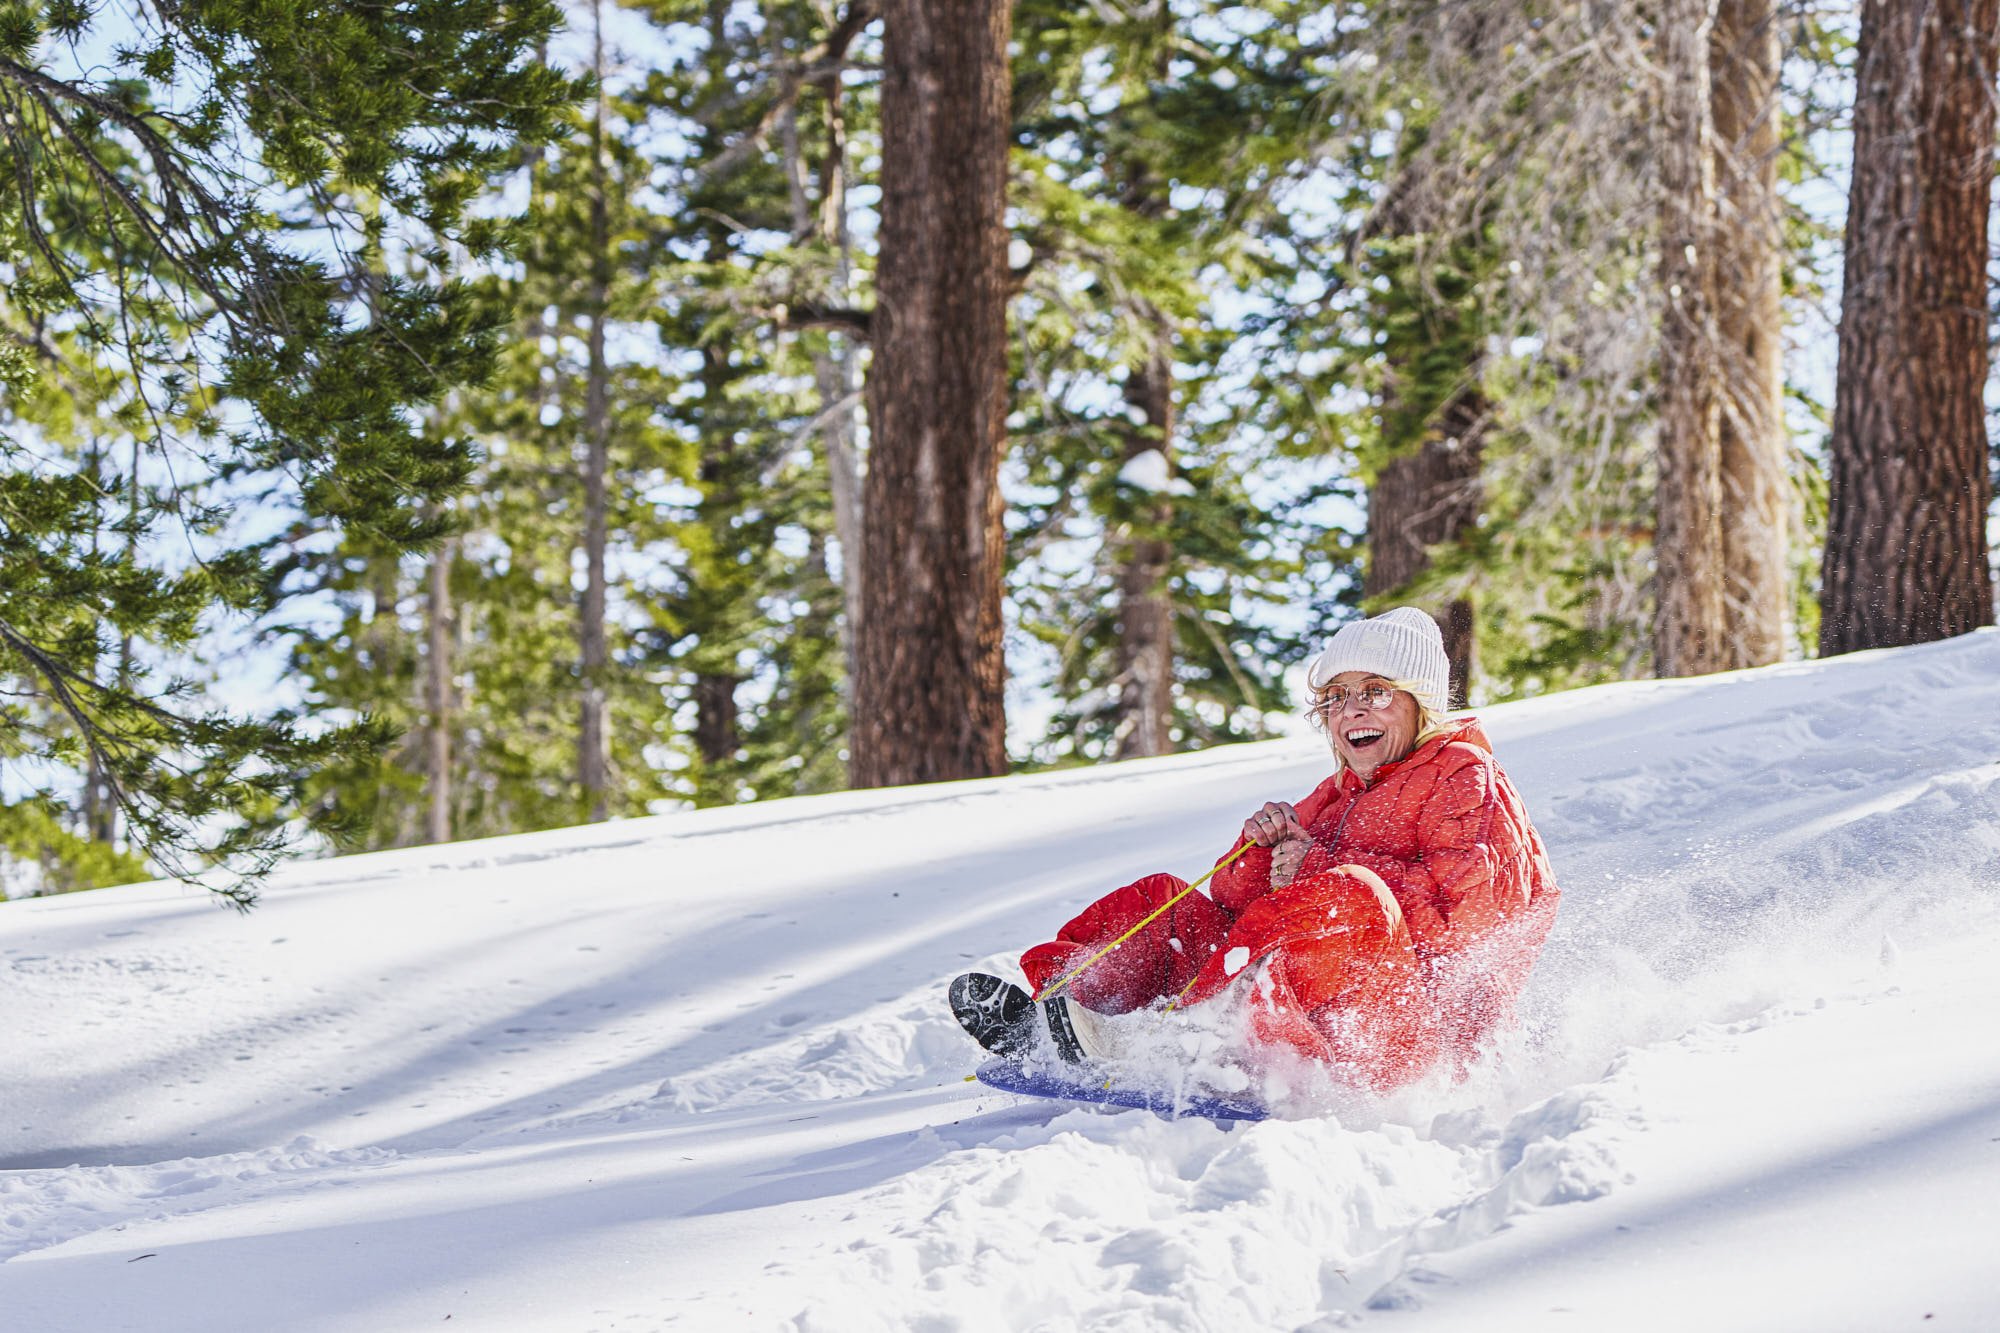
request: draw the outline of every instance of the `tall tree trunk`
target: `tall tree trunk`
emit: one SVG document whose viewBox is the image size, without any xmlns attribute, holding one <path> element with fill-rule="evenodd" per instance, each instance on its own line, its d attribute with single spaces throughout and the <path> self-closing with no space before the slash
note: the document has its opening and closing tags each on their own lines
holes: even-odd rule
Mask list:
<svg viewBox="0 0 2000 1333">
<path fill-rule="evenodd" d="M 130 443 L 127 513 L 131 534 L 127 539 L 128 556 L 135 550 L 141 528 L 143 493 L 141 476 L 142 448 L 140 440 L 135 436 Z M 128 632 L 121 634 L 119 651 L 118 686 L 121 693 L 130 694 L 136 665 L 136 648 L 134 634 Z M 107 811 L 101 831 L 101 841 L 110 844 L 115 842 L 119 833 L 120 813 L 107 775 Z"/>
<path fill-rule="evenodd" d="M 999 470 L 1007 393 L 1005 188 L 1009 121 L 1009 0 L 888 0 L 884 5 L 880 251 L 869 397 L 872 438 L 865 499 L 865 603 L 859 643 L 851 776 L 855 786 L 882 786 L 998 774 L 1006 769 L 1001 601 L 1005 558 Z"/>
<path fill-rule="evenodd" d="M 1416 451 L 1395 458 L 1382 469 L 1368 492 L 1368 562 L 1362 592 L 1369 599 L 1387 596 L 1406 586 L 1430 567 L 1430 549 L 1462 540 L 1476 525 L 1482 501 L 1483 434 L 1489 405 L 1476 385 L 1476 367 L 1468 367 L 1468 386 L 1450 397 Z M 1443 632 L 1454 700 L 1464 701 L 1476 663 L 1476 621 L 1471 598 L 1459 597 L 1433 613 Z"/>
<path fill-rule="evenodd" d="M 83 794 L 83 821 L 86 838 L 108 845 L 115 839 L 115 806 L 110 798 L 105 773 L 96 755 L 92 753 L 88 761 Z"/>
<path fill-rule="evenodd" d="M 740 491 L 737 429 L 729 404 L 729 389 L 737 374 L 731 364 L 732 331 L 719 311 L 720 328 L 702 337 L 699 489 L 704 521 L 714 545 L 705 576 L 696 577 L 700 640 L 689 664 L 694 674 L 692 697 L 696 712 L 693 736 L 698 760 L 695 799 L 699 805 L 733 802 L 736 793 L 727 771 L 739 745 L 739 706 L 735 692 L 742 680 L 733 669 L 737 647 L 731 598 L 739 594 L 721 556 L 739 544 L 730 526 L 744 499 Z M 710 0 L 707 13 L 709 76 L 719 88 L 726 83 L 733 47 L 729 28 L 732 0 Z M 706 262 L 719 268 L 730 263 L 733 237 L 727 221 L 711 208 L 702 232 Z M 705 155 L 711 159 L 722 152 L 722 134 L 712 125 L 704 131 Z"/>
<path fill-rule="evenodd" d="M 727 641 L 729 625 L 727 577 L 716 560 L 718 587 L 705 592 L 704 635 L 712 639 L 697 651 L 693 698 L 696 709 L 694 739 L 703 770 L 698 801 L 705 803 L 719 794 L 707 786 L 714 773 L 733 759 L 739 744 L 739 705 L 735 694 L 742 677 L 726 667 L 735 661 L 735 645 Z M 735 541 L 725 527 L 743 500 L 737 492 L 735 429 L 727 414 L 728 387 L 734 375 L 726 336 L 704 343 L 701 381 L 703 386 L 702 457 L 698 473 L 704 509 L 709 510 L 714 540 L 725 550 Z M 718 224 L 707 232 L 707 255 L 710 263 L 724 263 L 729 244 L 727 230 Z"/>
<path fill-rule="evenodd" d="M 1173 604 L 1168 586 L 1172 549 L 1166 536 L 1174 513 L 1171 492 L 1162 489 L 1134 505 L 1134 524 L 1117 544 L 1119 595 L 1116 662 L 1117 696 L 1114 756 L 1119 759 L 1164 755 L 1171 752 L 1175 645 Z M 1172 322 L 1149 302 L 1142 301 L 1129 313 L 1146 334 L 1145 360 L 1127 375 L 1125 402 L 1140 424 L 1126 433 L 1126 460 L 1158 450 L 1164 461 L 1163 474 L 1171 480 L 1178 423 L 1174 398 L 1173 356 L 1176 344 Z M 1129 214 L 1156 223 L 1170 212 L 1169 182 L 1161 179 L 1141 154 L 1114 162 L 1114 173 L 1124 181 L 1120 201 Z M 1160 8 L 1151 17 L 1152 75 L 1163 87 L 1171 78 L 1172 14 Z"/>
<path fill-rule="evenodd" d="M 113 847 L 119 839 L 121 820 L 116 787 L 110 774 L 103 769 L 94 749 L 89 760 L 90 806 L 87 823 L 90 838 L 104 845 Z M 133 636 L 128 633 L 120 637 L 117 678 L 119 690 L 130 693 L 135 665 L 135 644 Z"/>
<path fill-rule="evenodd" d="M 1719 0 L 1710 44 L 1711 92 L 1717 215 L 1712 237 L 1713 291 L 1720 356 L 1726 361 L 1718 426 L 1724 625 L 1720 667 L 1731 669 L 1779 662 L 1785 654 L 1789 617 L 1787 451 L 1782 411 L 1782 212 L 1777 190 L 1780 42 L 1774 0 Z"/>
<path fill-rule="evenodd" d="M 119 836 L 121 820 L 116 787 L 112 777 L 104 771 L 94 750 L 90 753 L 86 795 L 86 830 L 91 839 L 107 846 L 115 846 Z M 142 444 L 136 437 L 131 441 L 125 490 L 125 511 L 127 523 L 125 553 L 127 560 L 133 559 L 140 530 L 143 493 L 141 480 Z M 131 694 L 136 661 L 134 636 L 128 632 L 120 635 L 116 678 L 118 691 Z"/>
<path fill-rule="evenodd" d="M 822 428 L 828 463 L 830 489 L 841 556 L 842 623 L 840 627 L 845 665 L 845 691 L 851 697 L 856 673 L 856 647 L 865 606 L 865 563 L 864 474 L 859 445 L 856 360 L 850 348 L 838 346 L 814 357 L 815 380 L 819 398 L 828 417 Z"/>
<path fill-rule="evenodd" d="M 1995 125 L 1993 102 L 2000 0 L 1868 0 L 1862 7 L 1833 433 L 1829 524 L 1822 571 L 1820 651 L 1824 654 L 1927 641 L 1959 634 L 1994 620 L 1985 526 L 1991 489 L 1982 394 L 1988 373 L 1988 225 Z"/>
<path fill-rule="evenodd" d="M 589 820 L 602 820 L 609 812 L 609 754 L 605 673 L 608 660 L 606 617 L 607 482 L 609 443 L 608 369 L 605 332 L 610 284 L 608 177 L 604 139 L 607 110 L 603 84 L 605 69 L 601 0 L 594 0 L 594 69 L 598 86 L 592 130 L 593 176 L 589 213 L 592 245 L 583 458 L 585 583 L 580 621 L 581 713 L 578 740 L 578 781 Z"/>
<path fill-rule="evenodd" d="M 115 845 L 120 825 L 116 789 L 110 774 L 103 767 L 94 746 L 88 750 L 83 806 L 84 836 L 106 846 Z M 134 439 L 131 456 L 131 473 L 127 479 L 126 500 L 127 534 L 125 544 L 127 559 L 131 557 L 139 528 L 139 507 L 141 499 L 139 476 L 140 448 Z M 129 633 L 121 635 L 116 678 L 119 691 L 130 692 L 133 662 L 133 638 Z M 103 470 L 103 459 L 94 437 L 86 464 L 102 493 L 109 492 Z M 98 554 L 103 534 L 101 518 L 92 534 L 92 554 Z"/>
<path fill-rule="evenodd" d="M 835 519 L 835 534 L 840 543 L 842 567 L 844 690 L 851 700 L 856 667 L 856 643 L 865 604 L 863 465 L 859 448 L 859 382 L 854 342 L 845 336 L 833 335 L 828 350 L 814 359 L 815 379 L 823 411 L 831 413 L 823 429 Z M 833 300 L 848 305 L 852 295 L 851 239 L 847 203 L 847 136 L 841 79 L 837 71 L 823 82 L 829 144 L 822 163 L 818 223 L 821 236 L 833 245 L 837 258 L 833 274 Z"/>
<path fill-rule="evenodd" d="M 735 676 L 713 673 L 700 673 L 695 677 L 694 700 L 697 709 L 694 736 L 697 751 L 710 773 L 733 757 L 739 743 L 739 717 L 735 691 L 739 681 Z"/>
<path fill-rule="evenodd" d="M 846 337 L 829 334 L 827 347 L 813 353 L 814 380 L 820 411 L 819 435 L 824 447 L 841 564 L 842 619 L 839 627 L 844 665 L 843 691 L 851 698 L 855 674 L 855 644 L 864 604 L 862 467 L 859 452 L 859 411 L 855 357 Z M 833 307 L 850 305 L 852 281 L 847 205 L 847 140 L 843 87 L 838 69 L 818 84 L 825 106 L 827 140 L 818 171 L 817 204 L 806 189 L 807 173 L 798 135 L 795 108 L 784 118 L 784 144 L 790 183 L 795 236 L 829 246 L 836 256 L 827 293 L 811 293 Z"/>
<path fill-rule="evenodd" d="M 450 594 L 450 572 L 457 553 L 457 538 L 447 538 L 431 559 L 427 581 L 426 698 L 426 769 L 428 795 L 426 840 L 433 845 L 452 841 L 452 658 L 454 615 Z"/>
<path fill-rule="evenodd" d="M 399 617 L 402 588 L 400 561 L 394 556 L 376 552 L 366 555 L 362 583 L 369 596 L 370 612 L 367 624 L 357 637 L 367 669 L 384 683 L 398 680 L 405 643 Z M 378 784 L 373 794 L 374 811 L 371 826 L 391 829 L 387 844 L 398 847 L 411 845 L 417 833 L 406 804 L 385 784 Z M 397 746 L 394 763 L 405 771 L 411 767 L 413 738 L 405 734 Z M 413 682 L 406 699 L 414 706 L 415 690 Z"/>
<path fill-rule="evenodd" d="M 1175 657 L 1173 604 L 1167 587 L 1172 547 L 1163 534 L 1172 518 L 1172 498 L 1162 491 L 1139 504 L 1141 527 L 1122 542 L 1120 550 L 1117 673 L 1120 686 L 1117 713 L 1115 757 L 1122 759 L 1171 753 L 1172 691 Z M 1126 400 L 1144 419 L 1143 427 L 1130 431 L 1125 450 L 1128 459 L 1157 449 L 1171 462 L 1175 420 L 1170 328 L 1156 312 L 1148 312 L 1147 322 L 1155 337 L 1146 363 L 1127 378 Z"/>
<path fill-rule="evenodd" d="M 1717 390 L 1717 334 L 1710 294 L 1714 209 L 1714 166 L 1709 59 L 1714 0 L 1664 0 L 1661 15 L 1665 91 L 1660 156 L 1662 185 L 1660 282 L 1665 297 L 1660 336 L 1661 387 L 1657 442 L 1654 657 L 1657 676 L 1699 675 L 1723 667 L 1725 639 L 1721 519 L 1720 402 Z"/>
</svg>

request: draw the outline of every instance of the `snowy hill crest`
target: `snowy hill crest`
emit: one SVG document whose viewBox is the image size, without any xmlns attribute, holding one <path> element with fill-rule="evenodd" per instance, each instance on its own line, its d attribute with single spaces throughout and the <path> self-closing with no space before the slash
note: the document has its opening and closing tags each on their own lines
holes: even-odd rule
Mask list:
<svg viewBox="0 0 2000 1333">
<path fill-rule="evenodd" d="M 1632 1328 L 1990 1328 L 2000 1311 L 1974 1243 L 2000 1194 L 2000 1024 L 1964 1021 L 2000 1010 L 1990 959 L 2000 936 L 2000 633 L 1700 680 L 1610 686 L 1491 710 L 1485 720 L 1550 847 L 1565 894 L 1562 917 L 1514 1031 L 1467 1082 L 1237 1130 L 1024 1102 L 964 1083 L 975 1055 L 938 1004 L 944 980 L 974 964 L 1000 967 L 1098 891 L 1150 870 L 1199 871 L 1257 802 L 1306 792 L 1325 769 L 1308 739 L 1062 774 L 809 800 L 293 867 L 247 919 L 167 884 L 0 906 L 0 969 L 8 999 L 0 1185 L 0 1303 L 36 1328 L 213 1328 L 221 1292 L 246 1326 L 573 1328 L 1527 1328 L 1564 1309 L 1580 1326 Z"/>
</svg>

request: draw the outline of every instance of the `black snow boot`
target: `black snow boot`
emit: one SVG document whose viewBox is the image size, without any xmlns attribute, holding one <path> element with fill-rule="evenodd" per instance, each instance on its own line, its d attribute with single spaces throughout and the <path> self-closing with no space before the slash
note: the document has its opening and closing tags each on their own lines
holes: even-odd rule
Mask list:
<svg viewBox="0 0 2000 1333">
<path fill-rule="evenodd" d="M 988 974 L 971 973 L 958 976 L 950 986 L 949 999 L 954 1015 L 969 1034 L 985 1049 L 1011 1059 L 1021 1059 L 1036 1047 L 1039 1032 L 1046 1029 L 1057 1056 L 1072 1064 L 1084 1058 L 1069 1015 L 1067 997 L 1060 996 L 1039 1004 L 1017 986 Z"/>
</svg>

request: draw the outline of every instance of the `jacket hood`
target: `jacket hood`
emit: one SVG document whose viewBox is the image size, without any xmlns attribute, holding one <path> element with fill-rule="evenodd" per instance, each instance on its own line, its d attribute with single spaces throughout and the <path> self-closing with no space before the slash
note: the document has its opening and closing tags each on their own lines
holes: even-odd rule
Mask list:
<svg viewBox="0 0 2000 1333">
<path fill-rule="evenodd" d="M 1423 750 L 1434 744 L 1447 744 L 1453 741 L 1461 741 L 1471 744 L 1488 753 L 1492 753 L 1492 745 L 1478 717 L 1467 716 L 1446 723 L 1441 732 L 1417 750 Z"/>
</svg>

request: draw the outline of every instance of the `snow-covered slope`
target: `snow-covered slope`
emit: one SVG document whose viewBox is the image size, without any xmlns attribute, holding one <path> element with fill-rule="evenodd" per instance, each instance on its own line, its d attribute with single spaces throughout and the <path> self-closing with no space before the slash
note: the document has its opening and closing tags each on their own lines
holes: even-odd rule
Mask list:
<svg viewBox="0 0 2000 1333">
<path fill-rule="evenodd" d="M 1467 1083 L 1236 1129 L 1023 1101 L 964 1082 L 976 1055 L 941 1008 L 943 983 L 973 963 L 1001 967 L 1095 894 L 1148 870 L 1200 871 L 1262 799 L 1302 795 L 1325 771 L 1309 738 L 1063 774 L 820 798 L 292 867 L 245 918 L 170 884 L 0 905 L 0 1326 L 28 1330 L 724 1329 L 2000 1329 L 2000 632 L 1940 644 L 1698 680 L 1612 686 L 1488 710 L 1488 728 L 1549 843 L 1566 896 L 1522 1026 Z"/>
</svg>

